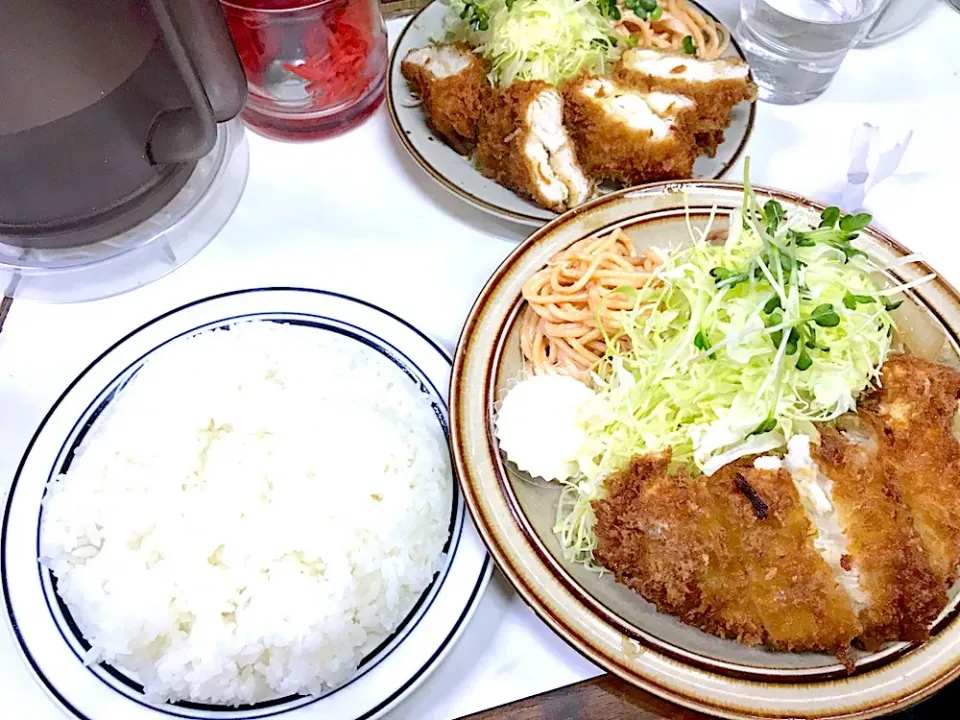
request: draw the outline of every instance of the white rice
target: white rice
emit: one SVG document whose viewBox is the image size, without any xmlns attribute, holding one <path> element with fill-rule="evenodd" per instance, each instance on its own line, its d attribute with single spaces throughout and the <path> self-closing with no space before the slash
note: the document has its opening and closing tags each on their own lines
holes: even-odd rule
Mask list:
<svg viewBox="0 0 960 720">
<path fill-rule="evenodd" d="M 106 661 L 140 680 L 150 698 L 238 705 L 295 693 L 318 694 L 351 678 L 363 657 L 396 629 L 439 569 L 450 520 L 452 484 L 446 440 L 426 395 L 390 360 L 355 340 L 314 329 L 254 321 L 175 342 L 152 357 L 93 426 L 67 473 L 51 483 L 44 505 L 40 558 L 57 576 L 58 590 L 91 648 L 88 662 Z"/>
</svg>

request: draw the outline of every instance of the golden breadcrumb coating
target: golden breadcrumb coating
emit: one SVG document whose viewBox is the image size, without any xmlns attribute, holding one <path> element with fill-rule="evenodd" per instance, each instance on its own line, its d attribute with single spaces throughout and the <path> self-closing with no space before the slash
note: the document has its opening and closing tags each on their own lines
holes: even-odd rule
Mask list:
<svg viewBox="0 0 960 720">
<path fill-rule="evenodd" d="M 913 356 L 902 355 L 889 358 L 882 368 L 880 388 L 862 402 L 861 416 L 876 418 L 879 423 L 886 469 L 895 481 L 929 557 L 930 566 L 943 587 L 950 587 L 957 580 L 957 569 L 960 564 L 960 446 L 953 432 L 960 394 L 960 374 L 954 369 Z"/>
<path fill-rule="evenodd" d="M 437 48 L 453 48 L 467 60 L 467 66 L 455 74 L 445 77 L 438 77 L 431 70 L 429 66 L 406 59 L 401 63 L 401 73 L 419 96 L 428 124 L 437 136 L 462 155 L 471 154 L 477 142 L 478 125 L 485 99 L 489 91 L 484 65 L 468 45 L 460 43 L 431 46 Z"/>
<path fill-rule="evenodd" d="M 602 96 L 595 98 L 584 94 L 583 89 L 593 78 L 585 76 L 564 85 L 565 122 L 577 149 L 578 157 L 587 175 L 596 180 L 608 180 L 628 186 L 663 180 L 684 179 L 692 176 L 694 162 L 698 153 L 696 142 L 689 129 L 694 116 L 693 109 L 681 111 L 668 138 L 655 138 L 651 130 L 635 128 L 609 112 L 601 104 Z"/>
<path fill-rule="evenodd" d="M 929 627 L 947 602 L 945 588 L 930 567 L 927 554 L 916 530 L 910 512 L 903 502 L 898 484 L 893 476 L 886 472 L 882 442 L 878 436 L 879 427 L 870 427 L 870 418 L 863 418 L 857 430 L 869 443 L 854 443 L 835 428 L 822 428 L 819 446 L 812 447 L 812 455 L 820 471 L 832 481 L 832 499 L 848 542 L 848 563 L 859 572 L 859 583 L 867 598 L 868 605 L 859 614 L 864 629 L 860 639 L 862 645 L 871 651 L 887 641 L 904 640 L 919 642 L 929 638 Z"/>
<path fill-rule="evenodd" d="M 659 609 L 709 633 L 787 651 L 827 651 L 835 654 L 848 668 L 852 668 L 851 642 L 862 629 L 831 569 L 812 545 L 813 529 L 787 471 L 756 470 L 749 459 L 735 462 L 711 477 L 692 478 L 683 467 L 673 477 L 667 474 L 670 452 L 634 458 L 628 468 L 606 480 L 607 498 L 595 501 L 597 547 L 594 556 L 621 581 L 655 604 Z"/>
<path fill-rule="evenodd" d="M 530 106 L 540 99 L 542 93 L 558 93 L 553 86 L 541 81 L 517 82 L 506 88 L 492 90 L 480 120 L 476 160 L 477 169 L 487 177 L 546 208 L 560 212 L 585 200 L 585 192 L 577 192 L 552 169 L 553 154 L 543 148 L 544 155 L 540 161 L 530 155 L 530 145 L 540 145 L 530 123 Z M 565 185 L 569 194 L 559 198 L 545 195 L 544 186 L 558 187 L 557 182 Z M 571 161 L 579 174 L 576 153 L 570 141 L 565 138 Z M 556 94 L 560 109 L 560 120 L 563 115 L 562 97 Z M 562 123 L 558 121 L 558 129 L 565 134 Z"/>
<path fill-rule="evenodd" d="M 765 638 L 763 623 L 749 595 L 749 578 L 726 540 L 725 513 L 718 513 L 712 491 L 700 478 L 691 478 L 684 468 L 673 477 L 667 473 L 671 455 L 669 451 L 658 455 L 636 456 L 625 470 L 610 477 L 605 482 L 608 497 L 593 504 L 597 519 L 595 529 L 598 545 L 595 551 L 595 560 L 615 573 L 617 580 L 638 592 L 662 611 L 678 616 L 682 621 L 712 634 L 735 639 L 748 644 L 760 644 Z"/>
<path fill-rule="evenodd" d="M 695 133 L 698 144 L 704 153 L 712 157 L 724 137 L 724 132 L 730 122 L 729 115 L 734 106 L 745 101 L 754 102 L 757 96 L 757 88 L 748 75 L 744 78 L 717 78 L 705 81 L 666 77 L 647 73 L 629 67 L 629 57 L 626 53 L 615 67 L 614 77 L 623 84 L 645 91 L 659 91 L 680 94 L 692 99 L 696 102 L 698 120 Z M 693 59 L 680 54 L 674 54 L 676 61 L 675 71 L 679 76 Z M 744 64 L 740 58 L 724 58 L 714 62 L 735 65 Z"/>
<path fill-rule="evenodd" d="M 718 483 L 718 491 L 725 491 L 733 500 L 734 513 L 728 527 L 728 540 L 750 579 L 750 596 L 763 620 L 767 645 L 775 649 L 789 651 L 821 651 L 833 653 L 851 670 L 852 664 L 851 641 L 861 632 L 861 626 L 850 604 L 849 596 L 839 584 L 832 569 L 814 547 L 812 541 L 815 529 L 805 511 L 789 472 L 783 469 L 775 471 L 754 469 L 751 459 L 743 459 L 727 466 L 704 482 Z"/>
</svg>

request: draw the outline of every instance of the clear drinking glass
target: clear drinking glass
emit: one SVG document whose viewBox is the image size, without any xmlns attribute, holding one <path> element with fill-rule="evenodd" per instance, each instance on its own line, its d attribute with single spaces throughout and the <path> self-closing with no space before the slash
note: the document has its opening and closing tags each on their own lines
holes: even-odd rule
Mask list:
<svg viewBox="0 0 960 720">
<path fill-rule="evenodd" d="M 759 97 L 766 101 L 781 104 L 796 104 L 808 101 L 818 96 L 829 86 L 848 51 L 858 43 L 873 25 L 876 16 L 889 0 L 741 0 L 741 17 L 735 33 L 746 55 L 759 88 Z"/>
</svg>

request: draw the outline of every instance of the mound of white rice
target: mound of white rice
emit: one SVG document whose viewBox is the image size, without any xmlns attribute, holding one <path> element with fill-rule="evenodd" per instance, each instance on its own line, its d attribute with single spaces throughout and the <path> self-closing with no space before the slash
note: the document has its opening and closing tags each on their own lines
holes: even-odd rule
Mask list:
<svg viewBox="0 0 960 720">
<path fill-rule="evenodd" d="M 314 329 L 256 321 L 174 342 L 151 358 L 93 426 L 67 473 L 51 484 L 44 505 L 40 560 L 54 571 L 62 597 L 92 649 L 88 661 L 105 660 L 141 681 L 151 698 L 237 705 L 294 693 L 320 693 L 350 678 L 364 656 L 397 628 L 438 570 L 450 520 L 452 484 L 447 442 L 426 396 L 392 361 L 354 340 Z"/>
</svg>

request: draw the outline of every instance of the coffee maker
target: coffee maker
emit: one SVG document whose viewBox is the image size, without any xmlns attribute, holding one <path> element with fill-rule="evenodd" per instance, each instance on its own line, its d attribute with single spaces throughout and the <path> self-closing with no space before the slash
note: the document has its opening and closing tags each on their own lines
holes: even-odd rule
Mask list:
<svg viewBox="0 0 960 720">
<path fill-rule="evenodd" d="M 246 178 L 247 159 L 242 127 L 235 120 L 246 98 L 246 82 L 217 0 L 0 0 L 0 290 L 5 294 L 51 300 L 87 299 L 126 290 L 170 271 L 208 243 L 235 208 Z"/>
</svg>

